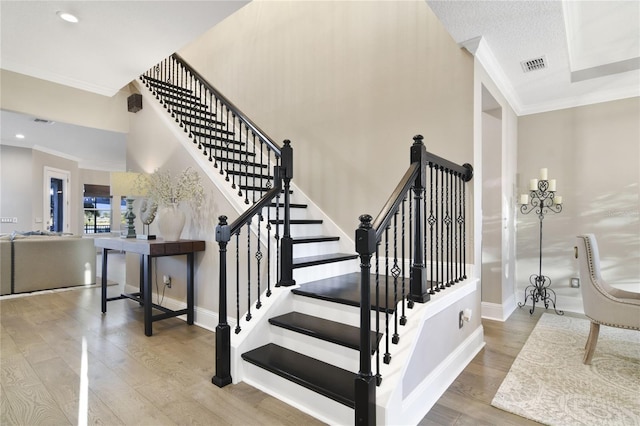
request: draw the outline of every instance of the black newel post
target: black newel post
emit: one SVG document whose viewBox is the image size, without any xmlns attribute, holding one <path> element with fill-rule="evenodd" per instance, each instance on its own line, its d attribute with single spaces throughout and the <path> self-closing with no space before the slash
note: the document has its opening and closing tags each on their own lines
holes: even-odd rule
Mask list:
<svg viewBox="0 0 640 426">
<path fill-rule="evenodd" d="M 356 250 L 359 254 L 361 259 L 361 286 L 360 327 L 360 368 L 355 381 L 355 424 L 360 425 L 376 425 L 376 381 L 371 370 L 371 339 L 370 335 L 371 323 L 370 271 L 371 267 L 370 261 L 376 247 L 376 234 L 371 224 L 372 219 L 371 215 L 363 215 L 359 217 L 361 223 L 356 232 Z"/>
<path fill-rule="evenodd" d="M 230 344 L 230 327 L 227 321 L 227 312 L 226 287 L 227 283 L 226 268 L 226 260 L 227 244 L 230 239 L 230 231 L 226 216 L 223 215 L 219 217 L 219 223 L 216 228 L 216 240 L 219 244 L 220 260 L 219 293 L 219 323 L 216 328 L 216 374 L 212 379 L 212 383 L 219 387 L 224 387 L 232 382 L 232 378 L 230 372 L 231 351 Z"/>
<path fill-rule="evenodd" d="M 420 166 L 420 171 L 413 186 L 414 198 L 414 219 L 412 224 L 414 232 L 413 257 L 411 269 L 411 278 L 409 300 L 423 304 L 431 299 L 427 289 L 427 277 L 423 249 L 424 234 L 422 214 L 425 214 L 422 210 L 423 205 L 422 200 L 423 194 L 426 184 L 426 149 L 423 143 L 423 135 L 417 135 L 413 137 L 414 143 L 411 148 L 411 163 L 415 162 L 419 162 Z"/>
<path fill-rule="evenodd" d="M 285 140 L 284 145 L 281 150 L 281 177 L 284 182 L 284 223 L 283 236 L 281 240 L 281 277 L 278 286 L 292 286 L 296 284 L 293 278 L 293 244 L 290 231 L 290 182 L 293 177 L 293 155 L 292 148 L 289 140 Z"/>
</svg>

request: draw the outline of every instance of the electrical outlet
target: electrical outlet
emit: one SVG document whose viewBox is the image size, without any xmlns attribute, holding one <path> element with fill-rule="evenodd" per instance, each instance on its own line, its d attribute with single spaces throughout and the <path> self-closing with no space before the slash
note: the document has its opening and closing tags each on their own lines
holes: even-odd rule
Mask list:
<svg viewBox="0 0 640 426">
<path fill-rule="evenodd" d="M 460 330 L 463 326 L 464 324 L 464 318 L 463 320 L 464 314 L 463 310 L 462 312 L 461 310 L 459 313 L 459 321 L 458 325 Z"/>
<path fill-rule="evenodd" d="M 168 275 L 163 275 L 163 283 L 169 288 L 171 288 L 171 277 Z"/>
</svg>

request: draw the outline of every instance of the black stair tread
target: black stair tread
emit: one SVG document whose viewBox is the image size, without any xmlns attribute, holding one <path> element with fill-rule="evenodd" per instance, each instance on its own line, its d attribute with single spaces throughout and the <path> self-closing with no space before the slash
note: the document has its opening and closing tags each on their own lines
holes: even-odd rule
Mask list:
<svg viewBox="0 0 640 426">
<path fill-rule="evenodd" d="M 237 149 L 226 147 L 222 147 L 218 145 L 214 145 L 207 143 L 201 143 L 202 146 L 208 149 L 212 149 L 215 151 L 224 152 L 232 154 L 238 154 L 245 155 L 248 157 L 255 157 L 256 153 L 246 152 L 242 149 Z"/>
<path fill-rule="evenodd" d="M 221 127 L 225 127 L 225 124 L 220 122 L 210 120 L 206 120 L 202 122 L 192 121 L 192 119 L 187 120 L 183 119 L 182 124 L 187 126 L 193 131 L 201 133 L 204 135 L 208 136 L 212 134 L 221 134 L 232 135 L 236 134 L 232 131 L 221 128 Z M 198 129 L 200 130 L 193 130 Z"/>
<path fill-rule="evenodd" d="M 246 166 L 250 168 L 256 167 L 257 168 L 266 168 L 267 166 L 266 164 L 252 163 L 247 163 L 243 158 L 243 160 L 232 158 L 225 158 L 224 156 L 214 155 L 213 158 L 214 158 L 222 163 L 231 163 L 240 165 L 240 167 L 242 167 Z"/>
<path fill-rule="evenodd" d="M 299 287 L 291 290 L 294 294 L 359 307 L 360 301 L 361 273 L 357 272 L 328 278 L 303 284 Z M 395 307 L 394 294 L 393 289 L 394 277 L 381 275 L 379 278 L 379 285 L 380 311 L 384 311 L 386 306 L 388 312 L 392 313 Z M 370 290 L 372 309 L 376 310 L 376 282 L 375 275 L 370 275 Z M 398 292 L 397 296 L 398 302 L 402 297 L 402 277 L 398 278 Z M 408 294 L 410 282 L 408 276 L 405 280 L 405 292 Z M 389 291 L 386 296 L 385 285 L 388 278 Z"/>
<path fill-rule="evenodd" d="M 195 114 L 190 112 L 191 111 L 176 110 L 172 110 L 172 112 L 176 115 L 180 116 L 183 121 L 185 116 L 194 119 L 212 119 L 216 117 L 216 114 L 208 111 L 201 111 Z"/>
<path fill-rule="evenodd" d="M 245 145 L 245 143 L 240 141 L 223 137 L 222 136 L 208 135 L 204 133 L 195 131 L 191 131 L 191 133 L 210 141 L 224 142 L 230 146 L 239 146 L 241 147 Z M 203 142 L 201 144 L 206 147 L 221 150 L 225 150 L 230 149 L 224 146 L 219 143 Z M 238 152 L 244 155 L 255 157 L 257 153 L 248 152 L 244 149 L 240 149 Z"/>
<path fill-rule="evenodd" d="M 156 93 L 162 97 L 169 98 L 190 103 L 196 102 L 201 104 L 201 98 L 198 97 L 186 92 L 177 92 L 173 90 L 159 86 L 155 89 Z"/>
<path fill-rule="evenodd" d="M 191 112 L 203 113 L 209 116 L 214 116 L 216 115 L 208 111 L 208 107 L 203 104 L 198 104 L 199 107 L 194 107 L 195 103 L 189 103 L 189 105 L 180 102 L 176 102 L 167 99 L 163 99 L 164 103 L 173 107 L 172 110 L 179 109 L 185 109 Z"/>
<path fill-rule="evenodd" d="M 265 192 L 271 190 L 272 188 L 251 185 L 239 184 L 239 187 L 244 190 L 253 191 L 263 191 Z"/>
<path fill-rule="evenodd" d="M 324 222 L 320 219 L 291 219 L 289 223 L 293 225 L 310 224 L 321 224 Z M 284 219 L 272 219 L 269 223 L 279 225 L 284 224 Z"/>
<path fill-rule="evenodd" d="M 327 236 L 322 235 L 318 236 L 295 237 L 291 241 L 294 244 L 315 243 L 320 242 L 339 241 L 340 237 L 336 236 Z"/>
<path fill-rule="evenodd" d="M 348 260 L 359 258 L 357 254 L 343 253 L 330 253 L 332 254 L 327 254 L 297 258 L 293 259 L 293 265 L 292 265 L 294 269 L 299 268 L 319 265 L 323 264 L 332 263 Z"/>
<path fill-rule="evenodd" d="M 232 175 L 239 175 L 243 177 L 249 177 L 250 179 L 254 179 L 258 180 L 263 179 L 268 180 L 272 180 L 275 178 L 274 177 L 266 174 L 258 173 L 247 172 L 244 170 L 238 170 L 229 169 L 225 170 L 227 174 Z"/>
<path fill-rule="evenodd" d="M 290 203 L 290 208 L 306 208 L 309 206 L 306 204 L 302 204 Z M 279 204 L 273 203 L 270 204 L 269 207 L 274 207 L 274 208 L 278 207 L 279 208 L 283 208 L 285 203 L 281 202 Z"/>
<path fill-rule="evenodd" d="M 360 340 L 360 328 L 294 311 L 269 319 L 270 323 L 277 326 L 326 341 L 350 348 L 355 350 L 359 350 Z M 371 330 L 372 356 L 378 346 L 383 334 Z"/>
<path fill-rule="evenodd" d="M 244 360 L 327 397 L 351 408 L 355 408 L 355 382 L 356 374 L 324 362 L 271 343 L 242 354 Z"/>
<path fill-rule="evenodd" d="M 163 87 L 172 90 L 176 92 L 188 93 L 192 93 L 192 91 L 188 89 L 166 82 L 150 77 L 142 75 L 141 78 L 144 82 L 151 86 L 156 87 Z"/>
</svg>

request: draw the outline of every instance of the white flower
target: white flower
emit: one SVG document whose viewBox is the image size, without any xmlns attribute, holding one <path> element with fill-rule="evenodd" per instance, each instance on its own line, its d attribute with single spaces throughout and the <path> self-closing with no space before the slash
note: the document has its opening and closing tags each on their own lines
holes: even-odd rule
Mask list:
<svg viewBox="0 0 640 426">
<path fill-rule="evenodd" d="M 198 208 L 202 205 L 204 198 L 204 191 L 199 174 L 189 166 L 184 171 L 175 177 L 168 171 L 164 170 L 156 170 L 151 175 L 146 175 L 135 184 L 146 193 L 148 198 L 154 201 L 160 206 L 167 206 L 185 201 L 190 202 L 194 208 Z"/>
</svg>

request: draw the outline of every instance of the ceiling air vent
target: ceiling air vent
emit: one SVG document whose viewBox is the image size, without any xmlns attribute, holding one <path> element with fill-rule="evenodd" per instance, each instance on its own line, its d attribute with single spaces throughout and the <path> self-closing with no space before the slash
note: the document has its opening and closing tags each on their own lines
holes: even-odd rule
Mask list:
<svg viewBox="0 0 640 426">
<path fill-rule="evenodd" d="M 545 69 L 546 67 L 546 60 L 545 56 L 540 57 L 523 61 L 521 63 L 522 68 L 525 73 L 533 71 Z"/>
<path fill-rule="evenodd" d="M 54 124 L 54 122 L 49 120 L 39 118 L 35 118 L 34 121 L 35 123 L 48 124 Z"/>
</svg>

